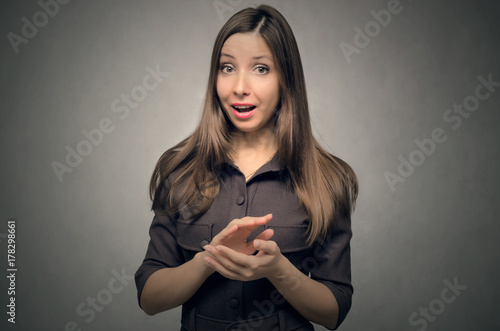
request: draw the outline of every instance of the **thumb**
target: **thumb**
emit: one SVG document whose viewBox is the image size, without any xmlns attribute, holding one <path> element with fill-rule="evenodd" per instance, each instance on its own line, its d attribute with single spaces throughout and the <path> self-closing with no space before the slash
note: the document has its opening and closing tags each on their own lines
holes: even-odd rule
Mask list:
<svg viewBox="0 0 500 331">
<path fill-rule="evenodd" d="M 272 229 L 266 229 L 257 236 L 254 240 L 268 240 L 272 238 L 274 234 L 274 230 Z"/>
<path fill-rule="evenodd" d="M 255 249 L 260 251 L 259 254 L 264 253 L 270 254 L 274 254 L 278 248 L 276 242 L 269 240 L 265 240 L 255 239 L 253 243 Z"/>
</svg>

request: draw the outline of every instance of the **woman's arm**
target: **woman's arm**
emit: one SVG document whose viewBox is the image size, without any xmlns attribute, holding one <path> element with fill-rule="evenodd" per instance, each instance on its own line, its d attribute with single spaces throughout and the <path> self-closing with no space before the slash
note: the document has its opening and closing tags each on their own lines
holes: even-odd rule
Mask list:
<svg viewBox="0 0 500 331">
<path fill-rule="evenodd" d="M 207 267 L 203 262 L 203 258 L 207 252 L 198 252 L 193 259 L 177 267 L 160 269 L 152 274 L 148 279 L 143 289 L 140 300 L 140 304 L 143 310 L 149 315 L 153 315 L 157 313 L 177 307 L 187 301 L 200 287 L 208 277 L 213 273 L 212 269 Z"/>
<path fill-rule="evenodd" d="M 305 318 L 313 322 L 324 326 L 329 329 L 335 329 L 338 321 L 339 311 L 337 300 L 328 287 L 321 283 L 306 276 L 300 271 L 286 258 L 280 254 L 280 259 L 277 265 L 277 272 L 268 277 L 271 282 L 289 303 Z"/>
<path fill-rule="evenodd" d="M 204 282 L 214 271 L 203 262 L 208 253 L 200 252 L 195 255 L 193 259 L 175 267 L 168 267 L 162 268 L 152 273 L 145 283 L 140 296 L 140 305 L 145 312 L 149 315 L 153 315 L 157 313 L 177 307 L 187 301 L 200 287 Z M 252 242 L 247 242 L 248 237 L 255 229 L 271 220 L 272 216 L 271 214 L 261 217 L 247 217 L 240 219 L 236 219 L 230 222 L 227 227 L 214 237 L 210 245 L 225 245 L 242 254 L 252 254 L 255 250 Z M 273 231 L 268 229 L 260 233 L 256 238 L 264 241 L 270 239 L 273 235 Z M 152 251 L 162 251 L 158 247 Z M 171 229 L 168 233 L 172 233 Z"/>
<path fill-rule="evenodd" d="M 339 316 L 339 308 L 336 298 L 327 286 L 306 276 L 291 263 L 286 257 L 282 255 L 276 242 L 272 241 L 254 240 L 254 247 L 260 252 L 256 255 L 245 255 L 221 245 L 215 247 L 205 246 L 206 252 L 211 253 L 204 260 L 215 270 L 227 278 L 244 281 L 248 281 L 263 278 L 267 278 L 293 307 L 305 318 L 315 323 L 320 324 L 330 329 L 336 329 Z"/>
</svg>

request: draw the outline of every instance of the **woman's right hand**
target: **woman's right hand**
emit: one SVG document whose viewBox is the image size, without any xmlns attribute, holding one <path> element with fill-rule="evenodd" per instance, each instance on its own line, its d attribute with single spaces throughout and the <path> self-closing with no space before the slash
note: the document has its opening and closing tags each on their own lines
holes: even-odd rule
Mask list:
<svg viewBox="0 0 500 331">
<path fill-rule="evenodd" d="M 260 226 L 265 224 L 272 219 L 272 213 L 261 217 L 252 217 L 248 216 L 240 219 L 235 219 L 228 224 L 221 232 L 214 237 L 210 244 L 213 248 L 217 245 L 223 245 L 232 249 L 238 252 L 250 255 L 256 252 L 252 241 L 248 242 L 247 240 L 251 233 Z M 271 229 L 266 229 L 259 234 L 255 239 L 268 240 L 274 235 L 274 231 Z"/>
<path fill-rule="evenodd" d="M 206 251 L 202 251 L 195 254 L 194 258 L 176 267 L 168 268 L 163 268 L 153 273 L 149 278 L 144 286 L 141 296 L 141 307 L 150 315 L 176 307 L 186 302 L 200 287 L 207 278 L 216 271 L 204 261 L 205 257 L 211 254 Z M 272 214 L 261 217 L 245 217 L 241 219 L 235 219 L 228 224 L 220 233 L 215 236 L 209 245 L 213 246 L 222 245 L 228 247 L 237 252 L 250 255 L 256 251 L 252 241 L 247 242 L 248 238 L 252 232 L 272 219 Z M 268 241 L 274 234 L 273 229 L 266 229 L 259 234 L 255 239 Z"/>
</svg>

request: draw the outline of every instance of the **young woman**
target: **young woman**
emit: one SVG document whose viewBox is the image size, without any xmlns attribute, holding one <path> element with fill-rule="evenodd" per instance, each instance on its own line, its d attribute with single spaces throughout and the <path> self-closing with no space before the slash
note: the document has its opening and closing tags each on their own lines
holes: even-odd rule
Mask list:
<svg viewBox="0 0 500 331">
<path fill-rule="evenodd" d="M 350 279 L 350 216 L 355 204 L 358 188 L 356 176 L 347 164 L 324 150 L 312 136 L 301 58 L 291 29 L 281 14 L 272 7 L 262 5 L 238 12 L 223 26 L 216 39 L 212 55 L 208 86 L 201 121 L 192 135 L 164 153 L 157 163 L 151 180 L 150 189 L 155 214 L 150 230 L 151 238 L 145 259 L 135 275 L 140 306 L 147 314 L 151 315 L 182 305 L 182 330 L 314 330 L 311 321 L 334 330 L 344 319 L 351 306 L 352 287 Z"/>
</svg>

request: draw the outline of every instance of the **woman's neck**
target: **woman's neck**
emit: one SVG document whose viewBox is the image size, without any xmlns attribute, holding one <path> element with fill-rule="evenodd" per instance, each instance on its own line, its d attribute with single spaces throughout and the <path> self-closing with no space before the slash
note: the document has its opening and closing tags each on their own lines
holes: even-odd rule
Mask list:
<svg viewBox="0 0 500 331">
<path fill-rule="evenodd" d="M 243 173 L 247 179 L 259 168 L 270 160 L 277 151 L 277 145 L 274 133 L 271 129 L 262 129 L 254 133 L 234 133 L 231 139 L 231 145 L 234 153 L 232 157 L 233 162 Z"/>
<path fill-rule="evenodd" d="M 277 149 L 276 139 L 273 131 L 269 128 L 264 128 L 256 132 L 247 133 L 243 132 L 234 132 L 230 142 L 236 158 L 241 157 L 250 157 L 271 155 L 275 153 Z"/>
</svg>

